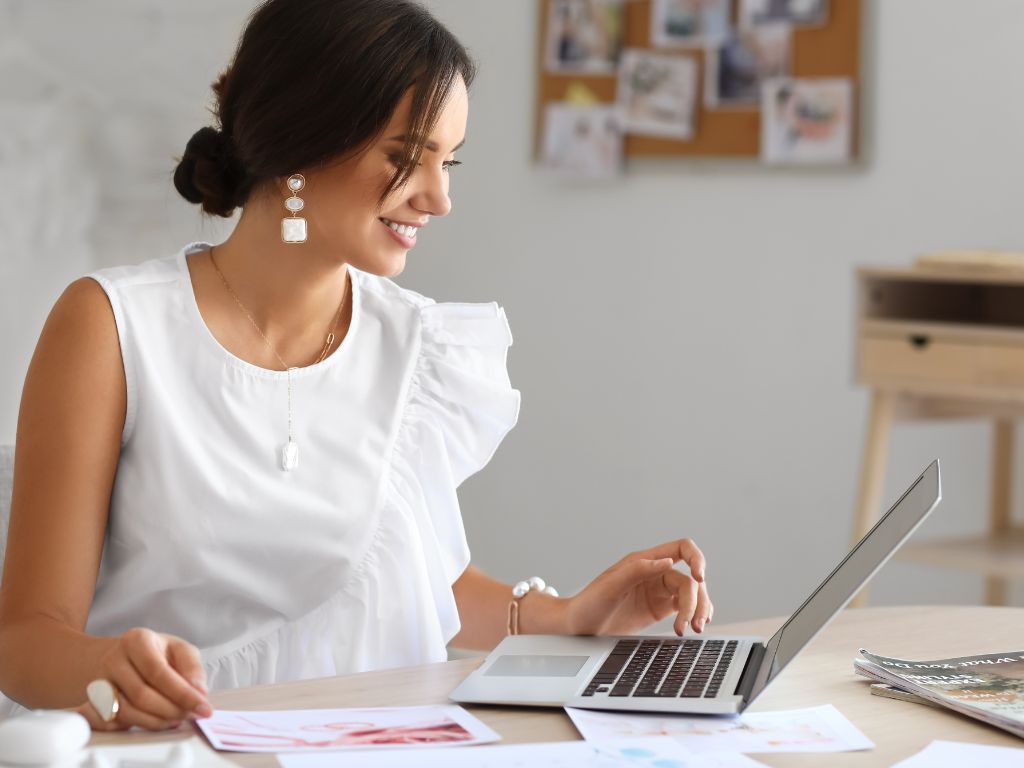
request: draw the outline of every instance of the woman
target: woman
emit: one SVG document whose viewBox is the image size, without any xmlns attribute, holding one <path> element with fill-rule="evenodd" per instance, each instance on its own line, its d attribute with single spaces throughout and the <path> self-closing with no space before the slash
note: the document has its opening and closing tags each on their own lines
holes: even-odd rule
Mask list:
<svg viewBox="0 0 1024 768">
<path fill-rule="evenodd" d="M 405 0 L 268 0 L 251 17 L 231 65 L 215 85 L 219 130 L 204 127 L 191 138 L 173 178 L 179 193 L 223 217 L 242 207 L 237 226 L 225 243 L 193 243 L 172 257 L 97 273 L 72 284 L 57 302 L 42 332 L 23 392 L 8 551 L 0 601 L 0 691 L 26 707 L 79 707 L 96 728 L 164 728 L 211 713 L 208 690 L 444 660 L 446 644 L 491 648 L 508 630 L 551 633 L 630 633 L 673 613 L 679 634 L 687 623 L 700 632 L 713 610 L 703 583 L 704 557 L 688 539 L 627 555 L 571 599 L 501 584 L 470 565 L 455 488 L 484 465 L 517 418 L 519 398 L 504 369 L 509 330 L 498 305 L 438 304 L 391 283 L 430 218 L 450 212 L 448 174 L 464 139 L 473 66 L 461 44 L 422 8 Z M 84 703 L 86 685 L 108 680 L 120 705 L 115 718 Z M 682 559 L 690 576 L 671 567 Z"/>
</svg>

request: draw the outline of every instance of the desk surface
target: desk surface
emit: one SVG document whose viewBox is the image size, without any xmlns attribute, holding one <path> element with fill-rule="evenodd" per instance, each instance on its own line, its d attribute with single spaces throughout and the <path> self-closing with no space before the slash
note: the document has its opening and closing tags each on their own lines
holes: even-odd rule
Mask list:
<svg viewBox="0 0 1024 768">
<path fill-rule="evenodd" d="M 848 609 L 819 636 L 757 701 L 751 711 L 782 709 L 833 704 L 878 745 L 871 751 L 828 755 L 829 767 L 888 766 L 919 751 L 934 739 L 939 739 L 1024 748 L 1024 741 L 1002 731 L 948 711 L 871 695 L 866 681 L 852 672 L 852 661 L 861 646 L 891 656 L 920 659 L 1023 650 L 1024 609 L 983 607 L 912 607 Z M 270 709 L 390 706 L 445 703 L 449 692 L 481 661 L 477 658 L 432 665 L 213 693 L 213 706 L 228 709 Z M 580 737 L 561 709 L 474 707 L 466 707 L 498 732 L 506 743 L 576 740 Z M 822 766 L 821 754 L 773 754 L 754 757 L 769 766 L 808 768 Z M 769 619 L 713 627 L 715 634 L 751 634 L 769 636 L 780 626 L 780 619 Z M 95 735 L 93 745 L 179 739 L 182 734 L 135 734 Z M 272 755 L 223 753 L 242 766 L 278 766 Z"/>
</svg>

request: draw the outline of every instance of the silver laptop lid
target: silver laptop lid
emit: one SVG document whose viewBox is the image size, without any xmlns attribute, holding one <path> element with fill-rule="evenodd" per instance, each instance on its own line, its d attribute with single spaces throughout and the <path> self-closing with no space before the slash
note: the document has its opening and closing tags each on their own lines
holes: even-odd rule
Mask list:
<svg viewBox="0 0 1024 768">
<path fill-rule="evenodd" d="M 936 458 L 901 497 L 767 643 L 761 665 L 745 703 L 751 703 L 768 685 L 852 598 L 910 536 L 941 500 L 940 464 Z"/>
</svg>

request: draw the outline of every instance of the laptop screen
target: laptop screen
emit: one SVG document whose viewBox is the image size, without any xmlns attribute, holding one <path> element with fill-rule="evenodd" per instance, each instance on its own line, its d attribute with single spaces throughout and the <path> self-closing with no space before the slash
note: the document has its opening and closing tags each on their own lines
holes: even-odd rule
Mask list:
<svg viewBox="0 0 1024 768">
<path fill-rule="evenodd" d="M 850 600 L 913 532 L 935 506 L 941 497 L 939 466 L 937 459 L 925 471 L 769 641 L 766 645 L 764 659 L 747 701 L 752 701 Z"/>
</svg>

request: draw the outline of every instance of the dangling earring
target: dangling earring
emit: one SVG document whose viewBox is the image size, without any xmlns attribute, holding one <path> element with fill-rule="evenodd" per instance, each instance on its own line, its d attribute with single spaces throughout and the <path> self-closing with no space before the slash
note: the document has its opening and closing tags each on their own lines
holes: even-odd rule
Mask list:
<svg viewBox="0 0 1024 768">
<path fill-rule="evenodd" d="M 300 174 L 292 174 L 287 181 L 287 187 L 292 192 L 285 202 L 285 207 L 292 214 L 282 219 L 282 240 L 286 243 L 303 243 L 307 241 L 307 222 L 305 218 L 298 216 L 298 212 L 304 208 L 304 200 L 296 195 L 305 187 L 305 178 Z"/>
</svg>

